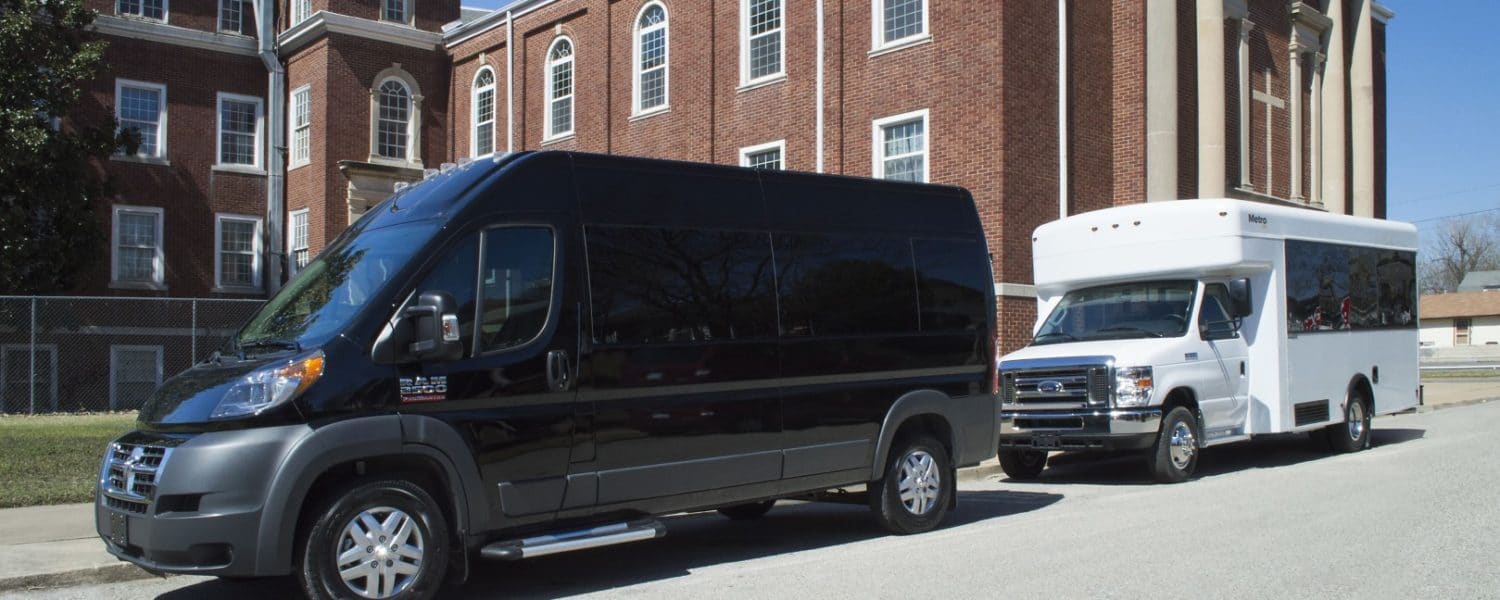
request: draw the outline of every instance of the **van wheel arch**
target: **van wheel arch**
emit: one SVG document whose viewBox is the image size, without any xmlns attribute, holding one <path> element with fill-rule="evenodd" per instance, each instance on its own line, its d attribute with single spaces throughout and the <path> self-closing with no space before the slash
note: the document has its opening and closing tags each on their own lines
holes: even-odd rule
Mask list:
<svg viewBox="0 0 1500 600">
<path fill-rule="evenodd" d="M 1203 417 L 1197 399 L 1197 394 L 1189 387 L 1177 387 L 1169 391 L 1161 407 L 1163 419 L 1174 408 L 1180 406 L 1189 410 L 1193 415 L 1200 431 L 1204 428 Z"/>
<path fill-rule="evenodd" d="M 1345 400 L 1356 397 L 1356 394 L 1365 401 L 1365 409 L 1372 415 L 1374 414 L 1375 404 L 1375 396 L 1373 391 L 1373 387 L 1368 378 L 1362 373 L 1357 373 L 1351 379 L 1346 389 Z"/>
<path fill-rule="evenodd" d="M 883 477 L 888 456 L 895 441 L 907 436 L 925 432 L 941 444 L 950 457 L 956 456 L 954 451 L 961 446 L 957 430 L 944 413 L 945 406 L 952 401 L 946 394 L 932 390 L 917 390 L 904 395 L 894 403 L 884 419 L 872 458 L 870 481 L 875 481 Z"/>
</svg>

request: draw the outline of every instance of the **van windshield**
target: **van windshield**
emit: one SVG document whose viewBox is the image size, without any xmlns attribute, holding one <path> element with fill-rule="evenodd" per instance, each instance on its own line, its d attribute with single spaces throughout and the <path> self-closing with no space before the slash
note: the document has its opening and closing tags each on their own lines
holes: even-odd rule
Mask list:
<svg viewBox="0 0 1500 600">
<path fill-rule="evenodd" d="M 259 310 L 233 340 L 235 348 L 241 351 L 259 348 L 296 350 L 320 345 L 339 332 L 406 264 L 415 252 L 428 241 L 439 225 L 431 222 L 414 222 L 365 231 L 347 237 L 326 249 Z"/>
<path fill-rule="evenodd" d="M 1185 334 L 1196 287 L 1195 281 L 1155 281 L 1112 285 L 1074 290 L 1067 293 L 1043 323 L 1033 340 L 1033 345 L 1084 340 L 1177 337 Z"/>
</svg>

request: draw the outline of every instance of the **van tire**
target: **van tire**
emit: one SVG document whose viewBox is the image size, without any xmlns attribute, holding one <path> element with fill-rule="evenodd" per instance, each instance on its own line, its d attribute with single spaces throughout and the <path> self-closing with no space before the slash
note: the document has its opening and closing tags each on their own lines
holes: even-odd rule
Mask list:
<svg viewBox="0 0 1500 600">
<path fill-rule="evenodd" d="M 1163 420 L 1157 439 L 1148 456 L 1148 465 L 1154 480 L 1160 483 L 1178 483 L 1186 480 L 1192 476 L 1198 462 L 1201 448 L 1198 443 L 1200 437 L 1196 419 L 1191 411 L 1185 407 L 1179 406 L 1169 411 Z"/>
<path fill-rule="evenodd" d="M 776 502 L 775 500 L 766 500 L 766 501 L 743 504 L 719 508 L 718 512 L 725 517 L 737 521 L 743 521 L 759 519 L 769 512 Z"/>
<path fill-rule="evenodd" d="M 383 526 L 388 521 L 394 530 L 378 539 L 371 539 L 367 548 L 376 548 L 383 540 L 395 545 L 398 535 L 405 534 L 407 545 L 421 548 L 414 573 L 399 573 L 392 568 L 399 563 L 410 565 L 411 558 L 398 553 L 370 555 L 373 564 L 385 560 L 385 570 L 373 572 L 376 577 L 389 577 L 393 587 L 402 587 L 401 591 L 384 597 L 405 599 L 429 599 L 434 597 L 443 583 L 447 567 L 449 540 L 448 526 L 440 507 L 428 493 L 414 483 L 398 479 L 355 480 L 323 503 L 314 507 L 313 522 L 299 542 L 296 576 L 305 594 L 315 600 L 359 598 L 350 586 L 378 586 L 379 579 L 360 577 L 347 584 L 340 575 L 339 552 L 344 545 L 357 552 L 357 542 L 347 529 L 359 519 L 370 518 Z M 363 526 L 365 534 L 375 528 Z"/>
<path fill-rule="evenodd" d="M 1018 481 L 1031 481 L 1037 479 L 1046 466 L 1048 457 L 1046 451 L 1032 450 L 1009 450 L 1003 449 L 998 451 L 998 460 L 1002 469 L 1010 479 Z"/>
<path fill-rule="evenodd" d="M 1356 389 L 1350 391 L 1345 404 L 1343 419 L 1339 422 L 1324 429 L 1330 447 L 1334 453 L 1350 453 L 1357 452 L 1370 446 L 1371 413 L 1368 402 L 1360 390 Z"/>
<path fill-rule="evenodd" d="M 920 434 L 898 439 L 888 457 L 883 477 L 879 480 L 870 483 L 867 495 L 870 507 L 880 525 L 892 533 L 903 535 L 927 532 L 940 525 L 953 501 L 956 490 L 955 474 L 945 448 L 928 435 Z M 914 495 L 902 500 L 902 481 L 908 482 L 908 490 Z"/>
</svg>

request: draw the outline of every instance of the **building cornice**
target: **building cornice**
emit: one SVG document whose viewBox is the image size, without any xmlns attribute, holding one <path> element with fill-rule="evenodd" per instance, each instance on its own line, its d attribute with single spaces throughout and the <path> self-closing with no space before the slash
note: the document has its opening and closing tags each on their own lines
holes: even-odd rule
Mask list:
<svg viewBox="0 0 1500 600">
<path fill-rule="evenodd" d="M 286 52 L 296 50 L 327 34 L 334 33 L 416 48 L 430 50 L 438 48 L 442 41 L 442 36 L 438 33 L 417 29 L 410 26 L 366 19 L 323 11 L 319 11 L 307 19 L 280 34 L 278 40 L 281 51 Z"/>
<path fill-rule="evenodd" d="M 557 0 L 517 0 L 488 14 L 448 31 L 443 34 L 443 41 L 448 48 L 452 48 L 457 45 L 476 37 L 494 28 L 504 25 L 507 13 L 513 18 L 529 13 Z"/>
<path fill-rule="evenodd" d="M 256 40 L 252 37 L 203 31 L 162 23 L 109 15 L 97 15 L 89 28 L 97 33 L 154 42 L 252 57 L 257 55 Z"/>
<path fill-rule="evenodd" d="M 1290 3 L 1288 11 L 1293 23 L 1317 33 L 1322 33 L 1331 27 L 1332 21 L 1314 6 L 1300 0 Z"/>
<path fill-rule="evenodd" d="M 1372 2 L 1372 16 L 1374 20 L 1382 24 L 1388 24 L 1391 19 L 1395 18 L 1396 14 L 1393 10 L 1378 2 Z"/>
</svg>

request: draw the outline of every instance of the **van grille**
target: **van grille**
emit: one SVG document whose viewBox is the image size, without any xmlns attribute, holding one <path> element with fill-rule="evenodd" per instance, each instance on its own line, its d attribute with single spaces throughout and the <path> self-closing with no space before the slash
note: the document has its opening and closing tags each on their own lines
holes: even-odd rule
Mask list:
<svg viewBox="0 0 1500 600">
<path fill-rule="evenodd" d="M 171 455 L 172 448 L 141 444 L 115 443 L 107 451 L 102 469 L 100 493 L 104 496 L 106 506 L 118 510 L 140 514 L 146 513 L 155 497 L 157 489 L 157 476 Z"/>
<path fill-rule="evenodd" d="M 1034 404 L 1069 404 L 1077 406 L 1102 405 L 1107 403 L 1111 386 L 1108 368 L 1103 366 L 1086 367 L 1086 366 L 1053 369 L 1009 371 L 1003 374 L 1004 398 L 1007 403 Z"/>
</svg>

